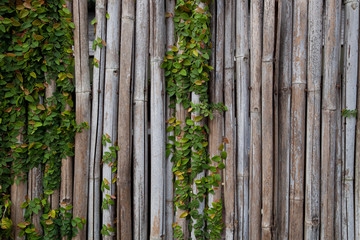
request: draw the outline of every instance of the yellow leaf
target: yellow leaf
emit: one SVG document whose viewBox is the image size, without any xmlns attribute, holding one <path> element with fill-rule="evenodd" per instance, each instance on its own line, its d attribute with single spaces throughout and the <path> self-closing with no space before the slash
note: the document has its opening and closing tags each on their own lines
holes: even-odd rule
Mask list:
<svg viewBox="0 0 360 240">
<path fill-rule="evenodd" d="M 104 179 L 104 183 L 107 185 L 109 185 L 109 183 L 107 179 L 105 177 Z"/>
<path fill-rule="evenodd" d="M 181 218 L 185 218 L 188 214 L 188 212 L 185 212 L 181 214 L 180 217 Z"/>
<path fill-rule="evenodd" d="M 199 86 L 202 85 L 202 82 L 199 80 L 195 81 L 194 83 Z"/>
<path fill-rule="evenodd" d="M 212 220 L 215 216 L 215 214 L 213 214 L 209 217 L 211 217 Z"/>
<path fill-rule="evenodd" d="M 167 121 L 171 124 L 177 119 L 174 117 L 171 118 Z"/>
<path fill-rule="evenodd" d="M 42 104 L 38 104 L 37 107 L 37 109 L 41 110 L 45 110 L 45 108 Z"/>
<path fill-rule="evenodd" d="M 49 219 L 45 221 L 46 225 L 50 225 L 53 224 L 53 221 L 50 219 Z"/>
<path fill-rule="evenodd" d="M 193 108 L 189 108 L 188 111 L 189 112 L 191 112 Z"/>
<path fill-rule="evenodd" d="M 36 78 L 37 77 L 35 72 L 31 72 L 30 75 L 31 76 L 34 78 Z"/>
<path fill-rule="evenodd" d="M 172 51 L 177 52 L 178 50 L 179 49 L 175 46 L 173 46 L 172 49 Z"/>
<path fill-rule="evenodd" d="M 35 35 L 34 38 L 35 40 L 39 41 L 43 39 L 44 37 L 40 35 Z"/>
<path fill-rule="evenodd" d="M 198 53 L 197 50 L 196 51 L 194 48 L 193 53 L 196 57 L 198 57 Z"/>
</svg>

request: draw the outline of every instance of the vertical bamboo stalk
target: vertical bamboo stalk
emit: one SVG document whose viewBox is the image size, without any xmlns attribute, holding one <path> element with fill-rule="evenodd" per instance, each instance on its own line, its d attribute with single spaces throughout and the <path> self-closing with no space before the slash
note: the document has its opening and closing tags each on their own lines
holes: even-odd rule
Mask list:
<svg viewBox="0 0 360 240">
<path fill-rule="evenodd" d="M 330 0 L 326 2 L 324 29 L 325 39 L 326 39 L 324 49 L 324 70 L 322 102 L 322 117 L 321 170 L 321 227 L 320 238 L 330 240 L 335 238 L 335 226 L 334 222 L 335 216 L 335 193 L 334 189 L 335 183 L 336 140 L 336 124 L 337 96 L 338 90 L 336 85 L 339 77 L 340 43 L 341 1 L 339 0 Z"/>
<path fill-rule="evenodd" d="M 173 170 L 172 172 L 173 165 L 171 161 L 172 157 L 171 153 L 166 160 L 166 172 L 165 189 L 166 193 L 165 220 L 165 235 L 166 239 L 173 240 L 173 229 L 172 225 L 174 222 L 174 206 L 173 199 L 174 195 L 173 180 Z M 175 0 L 166 0 L 166 12 L 170 15 L 166 20 L 166 28 L 167 44 L 168 50 L 171 50 L 171 46 L 175 44 L 174 22 L 173 21 L 175 4 Z M 173 110 L 167 107 L 170 102 L 169 96 L 167 96 L 166 111 L 167 111 L 166 116 L 167 120 L 173 116 Z M 174 134 L 172 132 L 168 132 L 167 137 Z"/>
<path fill-rule="evenodd" d="M 150 116 L 151 122 L 151 183 L 150 216 L 150 240 L 158 240 L 162 239 L 164 234 L 165 200 L 164 180 L 165 170 L 165 125 L 165 82 L 163 69 L 161 69 L 161 64 L 163 56 L 165 52 L 165 31 L 164 27 L 165 21 L 165 0 L 151 0 L 150 5 L 150 13 L 151 23 L 150 27 L 151 35 L 151 87 L 150 104 L 152 108 Z"/>
<path fill-rule="evenodd" d="M 22 174 L 18 176 L 15 176 L 14 181 L 20 180 L 18 184 L 14 182 L 11 187 L 11 209 L 10 207 L 11 215 L 11 220 L 13 224 L 13 235 L 15 240 L 23 240 L 26 238 L 24 237 L 19 237 L 19 234 L 21 230 L 17 225 L 20 223 L 25 221 L 24 217 L 25 209 L 20 208 L 21 204 L 26 201 L 27 189 L 27 183 L 23 180 L 21 179 L 23 178 L 25 174 Z M 21 128 L 17 137 L 17 144 L 20 145 L 23 143 L 23 128 Z"/>
<path fill-rule="evenodd" d="M 249 201 L 249 135 L 249 123 L 250 125 L 249 116 L 249 66 L 249 33 L 248 29 L 249 23 L 248 0 L 236 1 L 236 51 L 235 55 L 236 63 L 236 96 L 237 140 L 237 188 L 238 234 L 238 239 L 242 240 L 245 239 L 249 239 L 249 219 L 248 215 Z"/>
<path fill-rule="evenodd" d="M 102 125 L 104 104 L 103 106 L 104 90 L 105 64 L 105 47 L 101 48 L 97 46 L 94 56 L 94 61 L 98 62 L 98 67 L 94 66 L 93 71 L 92 100 L 91 132 L 90 162 L 89 171 L 89 199 L 88 222 L 87 221 L 88 229 L 88 238 L 96 240 L 100 239 L 100 224 L 101 220 L 100 211 L 101 198 L 100 187 L 100 166 L 102 155 L 102 147 L 101 143 L 102 137 Z M 106 42 L 106 20 L 105 16 L 106 12 L 106 0 L 96 1 L 95 12 L 95 16 L 97 21 L 95 26 L 95 39 L 101 38 Z"/>
<path fill-rule="evenodd" d="M 344 66 L 343 93 L 344 91 L 344 109 L 355 110 L 357 106 L 356 104 L 357 88 L 358 60 L 359 19 L 359 1 L 345 1 L 345 19 Z M 354 192 L 354 178 L 355 156 L 355 138 L 356 118 L 352 117 L 343 117 L 344 127 L 344 162 L 343 170 L 344 176 L 342 194 L 342 239 L 355 239 L 355 225 Z"/>
<path fill-rule="evenodd" d="M 251 40 L 250 47 L 251 51 L 250 60 L 251 58 L 250 67 L 250 120 L 251 124 L 250 129 L 250 181 L 249 185 L 250 189 L 250 198 L 249 217 L 250 221 L 249 226 L 249 238 L 256 240 L 261 239 L 261 159 L 261 72 L 262 64 L 261 66 L 262 52 L 262 43 L 263 1 L 259 0 L 255 0 L 250 2 L 250 23 L 251 21 L 250 32 Z"/>
<path fill-rule="evenodd" d="M 292 63 L 292 94 L 291 117 L 291 145 L 290 186 L 290 201 L 289 224 L 289 238 L 294 239 L 298 238 L 303 239 L 304 193 L 304 178 L 305 156 L 305 135 L 306 99 L 306 63 L 307 23 L 307 8 L 308 0 L 294 0 L 293 29 L 293 45 L 292 52 L 293 56 Z"/>
<path fill-rule="evenodd" d="M 134 231 L 134 240 L 140 240 L 148 238 L 148 209 L 147 200 L 148 192 L 147 188 L 148 184 L 147 175 L 148 167 L 147 150 L 147 140 L 148 136 L 147 131 L 147 114 L 146 110 L 147 106 L 147 93 L 148 71 L 149 41 L 149 4 L 148 0 L 136 0 L 136 22 L 135 45 L 135 65 L 134 88 L 134 144 L 133 148 L 134 154 L 134 175 L 133 173 L 134 183 L 133 196 L 134 202 L 133 206 L 134 212 L 133 221 Z"/>
<path fill-rule="evenodd" d="M 266 0 L 264 3 L 264 19 L 265 19 L 263 27 L 263 42 L 262 65 L 262 82 L 261 86 L 262 96 L 262 125 L 261 129 L 262 135 L 262 216 L 262 239 L 271 239 L 271 230 L 273 223 L 273 193 L 274 187 L 273 183 L 274 173 L 274 145 L 273 141 L 274 137 L 273 121 L 274 123 L 273 100 L 274 68 L 275 33 L 275 0 Z"/>
<path fill-rule="evenodd" d="M 308 26 L 309 30 L 308 37 L 308 49 L 307 72 L 308 83 L 307 84 L 308 94 L 307 98 L 306 145 L 306 169 L 305 204 L 304 239 L 319 239 L 320 235 L 320 162 L 320 155 L 321 151 L 320 146 L 320 128 L 321 106 L 321 84 L 322 62 L 322 24 L 323 2 L 315 0 L 309 0 L 309 13 Z"/>
<path fill-rule="evenodd" d="M 354 199 L 355 197 L 355 226 L 358 226 L 359 226 L 360 222 L 360 124 L 359 109 L 357 112 L 356 133 L 355 164 L 355 194 Z M 355 239 L 360 239 L 360 228 L 358 227 L 355 230 Z M 358 88 L 357 97 L 357 105 L 359 108 L 360 104 L 360 88 Z M 360 67 L 359 69 L 357 81 L 358 81 L 358 86 L 360 86 Z M 360 63 L 360 53 L 358 56 L 358 60 Z"/>
<path fill-rule="evenodd" d="M 76 121 L 78 125 L 84 122 L 89 123 L 91 114 L 90 95 L 90 75 L 89 71 L 88 34 L 87 9 L 87 0 L 73 0 L 73 17 L 75 26 L 74 35 L 75 63 L 75 71 L 76 111 Z M 86 218 L 87 214 L 88 182 L 88 174 L 90 147 L 90 132 L 85 129 L 81 132 L 76 133 L 75 138 L 74 178 L 73 213 L 74 217 Z M 83 228 L 74 239 L 86 239 L 86 226 Z"/>
<path fill-rule="evenodd" d="M 234 58 L 234 38 L 233 25 L 235 24 L 233 10 L 235 6 L 235 1 L 231 0 L 225 0 L 225 22 L 224 61 L 224 103 L 228 110 L 226 111 L 224 120 L 225 124 L 225 136 L 228 141 L 225 146 L 227 154 L 224 181 L 225 187 L 224 187 L 225 227 L 225 239 L 234 239 L 235 229 L 236 197 L 236 144 L 235 103 Z"/>
<path fill-rule="evenodd" d="M 120 110 L 118 114 L 118 142 L 120 147 L 118 152 L 117 189 L 117 239 L 132 239 L 132 225 L 128 223 L 132 221 L 131 180 L 132 175 L 131 172 L 131 126 L 132 128 L 131 119 L 131 86 L 133 53 L 135 6 L 135 2 L 132 0 L 122 0 L 121 39 L 120 71 L 119 86 L 119 108 Z"/>
<path fill-rule="evenodd" d="M 292 0 L 286 0 L 284 1 L 280 1 L 279 11 L 280 17 L 279 21 L 280 29 L 280 39 L 279 39 L 281 46 L 279 56 L 279 131 L 278 174 L 278 184 L 277 221 L 277 238 L 283 240 L 288 239 L 289 229 L 289 220 L 290 174 L 290 156 L 291 122 L 291 84 L 292 66 L 291 62 L 292 56 L 292 19 L 293 5 Z"/>
<path fill-rule="evenodd" d="M 117 140 L 117 134 L 118 100 L 119 100 L 118 93 L 119 80 L 120 40 L 120 21 L 121 1 L 115 0 L 108 0 L 108 7 L 107 11 L 109 15 L 107 22 L 107 38 L 105 72 L 104 99 L 104 111 L 103 130 L 103 134 L 107 134 L 110 138 L 112 144 L 114 144 Z M 104 189 L 102 198 L 105 199 L 108 195 L 112 196 L 115 192 L 115 187 L 112 183 L 114 175 L 112 172 L 112 167 L 108 164 L 103 164 L 102 173 L 102 178 L 107 180 L 109 183 L 109 189 Z M 109 204 L 108 209 L 103 209 L 102 220 L 102 224 L 112 228 L 114 224 L 115 206 Z M 113 239 L 114 232 L 110 232 L 110 236 L 103 236 L 103 239 L 107 240 Z M 110 152 L 109 147 L 112 146 L 109 144 L 103 147 L 103 153 Z"/>
</svg>

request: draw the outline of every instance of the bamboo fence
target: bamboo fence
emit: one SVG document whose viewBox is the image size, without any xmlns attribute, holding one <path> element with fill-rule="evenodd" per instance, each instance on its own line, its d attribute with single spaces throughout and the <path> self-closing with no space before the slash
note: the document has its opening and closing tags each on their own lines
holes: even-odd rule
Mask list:
<svg viewBox="0 0 360 240">
<path fill-rule="evenodd" d="M 228 110 L 224 112 L 214 112 L 214 120 L 209 120 L 209 156 L 219 155 L 219 147 L 224 141 L 227 153 L 226 168 L 221 172 L 222 183 L 200 208 L 200 212 L 219 200 L 223 202 L 223 239 L 233 240 L 288 239 L 360 239 L 360 121 L 355 111 L 360 104 L 359 75 L 359 3 L 355 0 L 281 0 L 221 0 L 210 3 L 212 54 L 209 62 L 214 68 L 210 75 L 210 100 L 214 103 L 224 102 Z M 75 27 L 74 34 L 76 119 L 77 123 L 87 122 L 91 129 L 76 133 L 74 158 L 62 159 L 61 188 L 49 199 L 53 209 L 62 204 L 72 204 L 74 217 L 87 218 L 87 223 L 74 239 L 134 239 L 173 240 L 173 224 L 181 226 L 186 239 L 196 239 L 189 227 L 190 219 L 181 216 L 184 212 L 176 209 L 173 203 L 173 181 L 177 178 L 173 175 L 171 156 L 166 156 L 168 118 L 173 117 L 174 109 L 168 108 L 169 98 L 166 92 L 165 75 L 161 65 L 165 52 L 177 44 L 174 28 L 175 0 L 97 0 L 95 6 L 95 39 L 101 39 L 103 47 L 97 47 L 90 57 L 99 67 L 93 67 L 89 60 L 88 23 L 87 0 L 75 0 L 67 6 L 72 9 Z M 41 195 L 41 167 L 30 170 L 28 183 L 11 186 L 11 216 L 14 224 L 22 223 L 24 211 L 19 207 L 27 195 L 30 199 Z M 102 163 L 103 155 L 111 149 L 111 144 L 120 147 L 111 164 Z M 176 104 L 176 118 L 184 123 L 188 113 L 181 104 Z M 102 236 L 100 232 L 104 225 L 115 229 L 108 236 Z M 115 204 L 101 210 L 102 202 L 110 196 Z M 39 216 L 33 216 L 32 220 L 40 234 Z M 109 190 L 100 191 L 104 179 L 109 182 Z M 103 135 L 112 141 L 102 146 Z M 198 95 L 192 94 L 192 102 L 200 102 Z M 51 83 L 45 97 L 52 96 Z M 21 144 L 23 136 L 19 134 L 17 144 Z M 14 228 L 14 234 L 18 236 L 19 228 Z M 111 168 L 117 163 L 116 173 Z M 199 176 L 207 176 L 209 172 L 204 172 Z"/>
</svg>

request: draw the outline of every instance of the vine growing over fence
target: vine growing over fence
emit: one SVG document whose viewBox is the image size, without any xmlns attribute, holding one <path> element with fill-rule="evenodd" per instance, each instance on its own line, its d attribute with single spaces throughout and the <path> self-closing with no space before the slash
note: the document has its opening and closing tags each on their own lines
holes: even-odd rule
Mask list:
<svg viewBox="0 0 360 240">
<path fill-rule="evenodd" d="M 41 223 L 46 235 L 59 237 L 63 235 L 73 236 L 72 227 L 80 227 L 86 221 L 79 219 L 72 219 L 71 213 L 65 211 L 72 206 L 56 209 L 50 209 L 47 200 L 47 196 L 60 186 L 60 179 L 61 159 L 74 155 L 73 147 L 75 132 L 86 126 L 86 122 L 80 126 L 76 126 L 74 110 L 70 110 L 73 105 L 73 96 L 74 88 L 73 83 L 72 30 L 75 26 L 71 21 L 71 15 L 64 0 L 33 0 L 19 1 L 0 0 L 0 205 L 1 227 L 0 238 L 10 239 L 11 229 L 17 227 L 25 230 L 21 233 L 27 235 L 27 239 L 47 239 L 46 236 L 40 236 L 29 220 L 13 227 L 10 218 L 10 187 L 14 182 L 15 175 L 18 181 L 26 181 L 27 174 L 33 167 L 41 165 L 41 169 L 43 173 L 43 188 L 44 194 L 42 199 L 27 200 L 22 207 L 26 208 L 25 219 L 29 218 L 33 212 L 42 209 Z M 56 85 L 51 97 L 45 95 L 46 90 L 52 83 Z M 48 233 L 54 229 L 62 234 Z"/>
<path fill-rule="evenodd" d="M 223 144 L 219 148 L 221 155 L 210 157 L 207 150 L 209 130 L 205 120 L 213 118 L 213 111 L 223 111 L 227 108 L 221 103 L 210 103 L 208 92 L 210 71 L 214 69 L 210 65 L 209 61 L 211 53 L 210 13 L 208 7 L 211 1 L 185 1 L 181 0 L 176 2 L 175 16 L 168 16 L 173 18 L 175 26 L 175 36 L 177 40 L 176 46 L 172 46 L 171 50 L 166 53 L 162 66 L 165 70 L 167 92 L 170 98 L 169 108 L 176 109 L 176 104 L 180 104 L 190 114 L 186 118 L 184 127 L 181 127 L 182 123 L 176 117 L 176 112 L 168 121 L 169 125 L 166 131 L 174 133 L 168 137 L 167 152 L 167 158 L 172 152 L 173 171 L 176 177 L 174 184 L 174 198 L 175 210 L 179 209 L 184 211 L 179 218 L 189 219 L 189 230 L 194 232 L 196 239 L 220 239 L 223 227 L 222 214 L 222 202 L 214 202 L 205 207 L 203 212 L 199 211 L 199 204 L 207 201 L 208 194 L 213 194 L 215 189 L 221 184 L 221 170 L 225 168 L 223 161 L 226 157 Z M 184 239 L 184 232 L 178 224 L 174 222 L 174 238 L 179 239 Z M 198 95 L 199 103 L 194 103 L 191 98 L 192 94 Z M 200 178 L 196 177 L 204 171 L 208 171 L 207 176 Z M 196 190 L 192 187 L 195 182 Z"/>
</svg>

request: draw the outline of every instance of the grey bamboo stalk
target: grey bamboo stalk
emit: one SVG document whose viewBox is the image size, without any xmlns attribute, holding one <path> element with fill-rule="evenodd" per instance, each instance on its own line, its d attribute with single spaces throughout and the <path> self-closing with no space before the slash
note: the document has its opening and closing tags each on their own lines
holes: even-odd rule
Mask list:
<svg viewBox="0 0 360 240">
<path fill-rule="evenodd" d="M 133 57 L 134 35 L 135 3 L 133 0 L 122 0 L 121 35 L 120 65 L 119 92 L 119 108 L 120 110 L 118 114 L 118 142 L 120 147 L 118 152 L 117 187 L 117 239 L 132 239 L 132 225 L 128 222 L 132 220 L 132 210 L 131 173 L 131 145 L 132 141 L 131 130 L 132 125 L 131 110 L 132 105 L 131 96 L 131 84 Z"/>
<path fill-rule="evenodd" d="M 87 223 L 88 227 L 88 238 L 96 240 L 100 239 L 100 222 L 101 218 L 100 213 L 100 205 L 101 201 L 100 192 L 100 166 L 102 155 L 102 129 L 103 113 L 104 105 L 103 107 L 105 68 L 105 47 L 100 48 L 99 45 L 94 52 L 94 60 L 98 65 L 98 67 L 94 66 L 93 71 L 92 100 L 91 132 L 90 162 L 89 173 L 89 200 L 88 219 Z M 96 1 L 95 10 L 96 23 L 94 24 L 95 32 L 95 39 L 101 38 L 106 42 L 106 0 Z"/>
<path fill-rule="evenodd" d="M 304 209 L 303 205 L 304 199 L 304 183 L 305 151 L 306 97 L 306 63 L 307 23 L 307 10 L 308 0 L 295 0 L 294 3 L 293 28 L 293 45 L 292 52 L 293 56 L 292 61 L 292 94 L 291 117 L 291 127 L 292 131 L 291 140 L 291 156 L 290 179 L 290 201 L 289 224 L 289 238 L 292 239 L 296 238 L 303 239 L 303 225 Z"/>
<path fill-rule="evenodd" d="M 359 226 L 360 222 L 360 124 L 359 109 L 357 114 L 356 133 L 356 139 L 355 166 L 355 197 L 354 195 L 355 201 L 355 226 L 358 226 Z M 360 228 L 358 227 L 355 230 L 355 239 L 360 239 Z M 359 108 L 360 104 L 360 88 L 358 88 L 357 97 L 357 105 Z M 358 81 L 358 87 L 360 84 L 360 67 L 359 69 L 357 81 Z M 360 53 L 358 61 L 360 62 Z"/>
<path fill-rule="evenodd" d="M 273 224 L 273 191 L 274 187 L 273 183 L 274 179 L 274 168 L 273 164 L 274 160 L 274 145 L 273 141 L 274 137 L 273 124 L 274 120 L 273 97 L 274 71 L 273 60 L 274 62 L 275 40 L 275 0 L 265 0 L 264 5 L 264 19 L 267 19 L 263 23 L 263 42 L 262 65 L 262 107 L 261 105 L 262 113 L 262 160 L 262 235 L 262 239 L 272 239 L 271 233 L 272 234 L 271 228 Z"/>
<path fill-rule="evenodd" d="M 344 105 L 343 109 L 351 110 L 355 110 L 357 107 L 356 103 L 357 89 L 358 59 L 359 19 L 359 1 L 345 1 L 345 23 L 344 62 L 344 78 L 343 82 L 344 100 Z M 343 172 L 344 174 L 342 194 L 342 239 L 355 239 L 355 224 L 354 191 L 354 178 L 355 156 L 355 139 L 356 117 L 343 117 L 344 127 L 344 161 Z"/>
<path fill-rule="evenodd" d="M 118 100 L 119 100 L 118 93 L 119 80 L 120 42 L 120 21 L 121 1 L 115 0 L 108 0 L 108 6 L 107 10 L 109 17 L 107 20 L 107 30 L 106 37 L 107 35 L 106 52 L 105 74 L 104 97 L 104 111 L 103 130 L 103 134 L 109 136 L 112 144 L 114 144 L 117 140 L 117 134 Z M 102 173 L 103 181 L 107 180 L 109 183 L 109 189 L 104 189 L 102 198 L 106 199 L 107 195 L 115 195 L 115 186 L 112 182 L 114 175 L 112 172 L 112 167 L 108 164 L 103 164 Z M 102 224 L 109 227 L 113 227 L 116 206 L 110 204 L 108 209 L 103 209 L 102 214 Z M 110 236 L 103 236 L 103 240 L 108 240 L 113 239 L 114 233 L 110 231 Z M 109 152 L 110 143 L 103 147 L 103 153 Z M 113 159 L 114 162 L 117 159 Z"/>
<path fill-rule="evenodd" d="M 173 239 L 173 229 L 172 225 L 174 222 L 174 208 L 173 199 L 174 195 L 173 182 L 173 170 L 172 172 L 173 165 L 171 161 L 172 155 L 171 153 L 166 160 L 166 178 L 165 183 L 166 189 L 165 187 L 166 194 L 165 227 L 165 238 L 171 240 Z M 168 51 L 175 44 L 174 25 L 173 19 L 174 15 L 175 4 L 175 0 L 166 0 L 166 12 L 169 13 L 169 17 L 166 20 L 166 30 Z M 167 107 L 166 112 L 167 110 L 166 118 L 167 120 L 173 116 L 173 110 Z M 167 100 L 166 107 L 170 104 L 169 96 L 167 96 Z M 168 132 L 167 137 L 174 134 L 172 132 Z"/>
<path fill-rule="evenodd" d="M 224 42 L 225 4 L 225 0 L 216 1 L 216 51 L 212 54 L 216 54 L 215 67 L 215 78 L 209 80 L 212 81 L 210 88 L 210 102 L 215 103 L 222 103 L 223 101 L 224 72 Z M 209 120 L 209 154 L 210 158 L 216 155 L 220 155 L 219 148 L 223 141 L 223 114 L 220 112 L 214 112 L 213 116 L 213 120 Z M 209 194 L 208 199 L 208 206 L 211 207 L 213 202 L 216 202 L 222 199 L 222 185 L 219 185 L 218 189 L 214 189 L 214 194 Z M 217 162 L 213 165 L 217 166 Z"/>
<path fill-rule="evenodd" d="M 150 5 L 150 10 L 151 52 L 151 85 L 150 106 L 152 107 L 150 116 L 151 122 L 151 173 L 151 179 L 152 183 L 150 189 L 151 193 L 150 206 L 150 240 L 158 240 L 162 239 L 164 234 L 165 212 L 165 192 L 164 188 L 165 162 L 165 107 L 165 83 L 164 72 L 161 68 L 161 64 L 165 51 L 165 16 L 165 0 L 151 0 Z"/>
<path fill-rule="evenodd" d="M 249 209 L 249 238 L 256 240 L 261 240 L 261 179 L 259 176 L 261 176 L 261 131 L 261 73 L 262 63 L 261 65 L 262 55 L 262 43 L 263 1 L 259 0 L 255 0 L 250 2 L 250 20 L 251 24 L 250 29 L 251 40 L 250 45 L 251 52 L 250 73 L 250 120 L 251 124 L 250 129 L 251 129 L 250 144 L 250 184 L 249 182 L 250 190 L 249 200 L 250 204 Z"/>
<path fill-rule="evenodd" d="M 89 60 L 88 43 L 87 0 L 73 0 L 73 17 L 75 26 L 74 35 L 75 69 L 76 115 L 76 121 L 78 125 L 84 122 L 89 123 L 91 114 L 90 95 L 91 90 L 90 85 Z M 76 133 L 75 138 L 74 178 L 74 183 L 73 188 L 74 192 L 73 197 L 73 217 L 87 218 L 88 181 L 88 174 L 90 147 L 90 131 L 84 128 L 83 131 Z M 86 239 L 86 225 L 73 239 Z"/>
<path fill-rule="evenodd" d="M 288 239 L 289 229 L 289 202 L 290 192 L 289 188 L 290 182 L 290 149 L 291 127 L 291 84 L 292 66 L 291 62 L 292 56 L 292 17 L 293 7 L 292 0 L 279 1 L 281 17 L 279 20 L 280 30 L 280 36 L 279 40 L 281 45 L 279 56 L 279 148 L 278 157 L 279 161 L 278 166 L 279 171 L 278 174 L 278 199 L 277 206 L 277 238 L 283 240 Z"/>
<path fill-rule="evenodd" d="M 24 216 L 25 210 L 26 209 L 20 208 L 20 207 L 22 203 L 26 201 L 27 189 L 27 183 L 21 179 L 26 175 L 24 174 L 20 174 L 19 176 L 15 176 L 14 182 L 11 186 L 11 206 L 10 210 L 11 216 L 11 220 L 13 224 L 13 235 L 15 240 L 23 240 L 26 238 L 24 237 L 19 237 L 19 232 L 20 234 L 21 229 L 17 227 L 18 224 L 24 222 L 25 220 Z M 23 144 L 23 132 L 24 128 L 21 128 L 17 137 L 17 144 L 19 145 Z M 20 180 L 18 184 L 16 184 L 16 180 Z"/>
<path fill-rule="evenodd" d="M 134 202 L 133 207 L 134 211 L 133 222 L 133 226 L 134 240 L 140 240 L 148 238 L 148 219 L 147 215 L 148 211 L 147 199 L 148 193 L 147 187 L 148 185 L 147 180 L 148 164 L 147 151 L 148 153 L 147 144 L 148 135 L 147 132 L 147 115 L 146 111 L 147 105 L 147 93 L 148 71 L 149 39 L 149 0 L 136 0 L 136 19 L 135 48 L 135 65 L 134 88 L 134 116 L 134 144 L 133 148 L 134 160 L 134 172 L 133 176 L 134 180 L 133 190 Z"/>
<path fill-rule="evenodd" d="M 307 112 L 306 131 L 307 135 L 306 140 L 306 170 L 305 203 L 304 239 L 319 239 L 320 235 L 320 179 L 320 157 L 321 153 L 320 144 L 320 138 L 321 94 L 322 55 L 322 23 L 323 1 L 309 0 L 308 30 L 308 48 L 307 71 L 307 76 L 308 80 L 307 87 L 308 91 L 307 102 Z"/>
<path fill-rule="evenodd" d="M 225 124 L 225 147 L 227 154 L 226 165 L 224 173 L 224 197 L 225 217 L 224 221 L 225 225 L 225 239 L 234 239 L 235 230 L 236 196 L 236 141 L 235 102 L 234 57 L 234 35 L 233 26 L 235 22 L 233 11 L 236 2 L 232 0 L 225 0 L 225 18 L 224 65 L 224 103 L 228 110 L 226 111 L 224 120 Z"/>
<path fill-rule="evenodd" d="M 336 142 L 336 121 L 337 99 L 337 83 L 339 75 L 340 49 L 341 0 L 331 0 L 326 2 L 324 29 L 325 42 L 324 51 L 324 74 L 322 88 L 322 128 L 321 159 L 321 227 L 320 238 L 326 240 L 335 239 L 335 225 L 334 221 L 335 217 L 335 193 L 334 189 L 335 181 Z"/>
<path fill-rule="evenodd" d="M 244 1 L 237 1 L 236 6 L 236 58 L 236 71 L 237 107 L 236 106 L 237 115 L 237 189 L 238 229 L 238 239 L 242 240 L 245 239 L 249 239 L 249 220 L 248 216 L 249 200 L 249 132 L 250 134 L 249 125 L 250 124 L 249 117 L 249 37 L 248 0 Z"/>
</svg>

